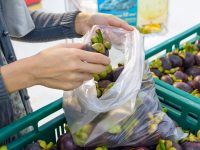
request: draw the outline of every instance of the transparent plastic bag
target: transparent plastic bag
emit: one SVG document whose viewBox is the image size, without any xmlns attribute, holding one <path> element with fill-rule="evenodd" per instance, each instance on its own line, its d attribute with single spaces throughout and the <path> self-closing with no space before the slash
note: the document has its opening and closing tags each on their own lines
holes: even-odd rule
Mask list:
<svg viewBox="0 0 200 150">
<path fill-rule="evenodd" d="M 177 138 L 177 131 L 173 122 L 166 114 L 162 112 L 155 90 L 153 79 L 150 72 L 147 64 L 144 60 L 144 53 L 142 40 L 138 31 L 136 30 L 129 32 L 117 28 L 102 26 L 96 26 L 83 38 L 85 39 L 84 43 L 89 44 L 91 37 L 95 34 L 95 30 L 100 28 L 103 33 L 104 38 L 112 43 L 111 55 L 113 51 L 120 50 L 124 55 L 124 69 L 117 80 L 111 88 L 98 99 L 94 80 L 86 81 L 78 88 L 72 91 L 65 92 L 63 106 L 68 124 L 75 143 L 81 146 L 100 146 L 105 145 L 109 147 L 126 146 L 147 146 L 155 144 L 160 138 L 168 138 L 172 139 Z"/>
</svg>

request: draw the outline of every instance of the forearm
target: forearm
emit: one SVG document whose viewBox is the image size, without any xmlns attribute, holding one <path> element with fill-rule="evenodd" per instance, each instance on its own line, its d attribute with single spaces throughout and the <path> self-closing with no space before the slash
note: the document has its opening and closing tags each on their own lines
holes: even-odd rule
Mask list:
<svg viewBox="0 0 200 150">
<path fill-rule="evenodd" d="M 35 29 L 23 37 L 19 38 L 13 38 L 14 40 L 18 40 L 28 42 L 44 42 L 49 41 L 58 40 L 66 38 L 71 38 L 80 37 L 80 35 L 76 33 L 75 28 L 75 19 L 77 15 L 80 12 L 72 12 L 60 14 L 57 14 L 47 13 L 35 11 L 31 13 L 31 16 L 33 20 L 35 25 Z"/>
<path fill-rule="evenodd" d="M 35 56 L 31 56 L 33 57 L 26 58 L 12 63 L 1 67 L 1 76 L 2 76 L 5 87 L 8 93 L 12 93 L 18 90 L 26 88 L 32 86 L 36 84 L 36 82 L 33 77 L 33 71 L 35 67 L 34 68 L 35 62 Z"/>
</svg>

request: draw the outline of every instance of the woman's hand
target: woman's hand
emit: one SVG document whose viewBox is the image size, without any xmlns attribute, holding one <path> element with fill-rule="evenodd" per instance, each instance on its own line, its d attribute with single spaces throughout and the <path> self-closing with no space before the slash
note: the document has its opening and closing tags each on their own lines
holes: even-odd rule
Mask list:
<svg viewBox="0 0 200 150">
<path fill-rule="evenodd" d="M 104 25 L 117 27 L 122 28 L 128 31 L 133 31 L 131 30 L 135 29 L 126 22 L 112 15 L 106 14 L 97 13 L 93 14 L 85 13 L 79 13 L 76 18 L 75 23 L 75 29 L 78 34 L 83 35 L 89 30 L 90 30 L 93 25 Z"/>
<path fill-rule="evenodd" d="M 110 62 L 109 58 L 99 53 L 95 53 L 82 50 L 83 46 L 82 44 L 73 44 L 65 45 L 67 44 L 62 44 L 47 49 L 34 56 L 24 59 L 15 62 L 1 67 L 1 73 L 4 80 L 5 85 L 9 93 L 11 93 L 20 89 L 29 87 L 35 85 L 42 85 L 51 88 L 66 90 L 71 90 L 80 86 L 83 82 L 92 78 L 92 73 L 99 73 L 105 70 L 105 65 L 108 65 Z"/>
</svg>

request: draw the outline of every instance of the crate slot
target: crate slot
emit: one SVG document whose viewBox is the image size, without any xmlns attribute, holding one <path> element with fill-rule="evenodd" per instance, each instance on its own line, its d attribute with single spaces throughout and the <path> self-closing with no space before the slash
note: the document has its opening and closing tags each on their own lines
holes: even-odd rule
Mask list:
<svg viewBox="0 0 200 150">
<path fill-rule="evenodd" d="M 198 122 L 198 116 L 196 114 L 189 112 L 186 118 L 187 122 L 190 123 L 192 122 L 194 126 L 195 125 L 196 126 Z"/>
<path fill-rule="evenodd" d="M 185 42 L 192 41 L 192 38 L 193 40 L 196 36 L 197 38 L 197 33 L 195 33 L 191 35 L 184 39 L 180 41 L 180 45 L 183 45 Z"/>
</svg>

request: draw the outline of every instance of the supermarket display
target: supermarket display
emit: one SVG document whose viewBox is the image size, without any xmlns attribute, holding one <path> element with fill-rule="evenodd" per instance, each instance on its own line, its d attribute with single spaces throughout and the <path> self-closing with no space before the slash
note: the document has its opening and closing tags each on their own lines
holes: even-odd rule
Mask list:
<svg viewBox="0 0 200 150">
<path fill-rule="evenodd" d="M 200 59 L 199 55 L 200 53 L 199 44 L 200 40 L 196 40 L 195 43 L 190 43 L 188 42 L 184 44 L 181 48 L 177 48 L 176 50 L 167 53 L 166 56 L 161 57 L 156 59 L 150 63 L 150 68 L 152 73 L 155 78 L 158 78 L 163 81 L 173 86 L 191 94 L 196 97 L 200 98 L 200 92 L 199 94 L 200 86 L 200 68 L 199 63 Z"/>
<path fill-rule="evenodd" d="M 86 81 L 78 88 L 72 91 L 65 92 L 63 106 L 68 124 L 75 143 L 80 146 L 91 147 L 105 145 L 108 147 L 128 146 L 130 145 L 135 147 L 142 146 L 149 146 L 155 144 L 160 138 L 175 139 L 179 139 L 182 135 L 177 133 L 175 125 L 171 119 L 164 113 L 163 113 L 156 94 L 153 79 L 147 64 L 144 62 L 144 53 L 139 33 L 136 29 L 132 32 L 128 32 L 118 28 L 102 26 L 95 26 L 84 38 L 84 43 L 93 48 L 94 51 L 102 53 L 115 50 L 121 51 L 124 55 L 124 65 L 119 65 L 116 69 L 112 69 L 114 65 L 109 65 L 103 74 L 95 75 L 95 80 Z M 112 50 L 107 50 L 105 44 L 103 44 L 105 41 L 109 43 L 109 47 Z M 100 46 L 93 47 L 98 44 Z"/>
</svg>

